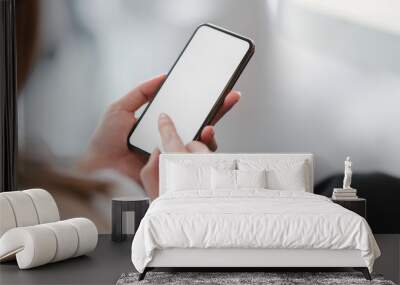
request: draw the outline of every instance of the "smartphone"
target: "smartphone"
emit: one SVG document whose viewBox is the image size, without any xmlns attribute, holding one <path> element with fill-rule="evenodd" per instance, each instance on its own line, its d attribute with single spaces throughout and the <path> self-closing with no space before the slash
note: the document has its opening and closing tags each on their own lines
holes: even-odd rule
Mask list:
<svg viewBox="0 0 400 285">
<path fill-rule="evenodd" d="M 173 121 L 178 133 L 184 144 L 199 138 L 202 128 L 209 124 L 215 116 L 225 97 L 233 87 L 255 50 L 255 46 L 251 40 L 211 24 L 203 24 L 198 27 L 193 34 L 169 72 L 166 79 L 161 86 L 152 100 L 147 106 L 131 130 L 128 137 L 128 145 L 130 149 L 149 154 L 157 147 L 162 150 L 158 127 L 158 118 L 161 113 L 167 114 Z"/>
</svg>

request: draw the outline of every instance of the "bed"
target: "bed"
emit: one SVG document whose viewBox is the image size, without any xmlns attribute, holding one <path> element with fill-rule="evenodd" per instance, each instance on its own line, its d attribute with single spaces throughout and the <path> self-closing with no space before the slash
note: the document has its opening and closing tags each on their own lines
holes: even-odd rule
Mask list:
<svg viewBox="0 0 400 285">
<path fill-rule="evenodd" d="M 362 271 L 366 278 L 370 280 L 374 261 L 380 254 L 379 248 L 365 219 L 322 196 L 313 194 L 313 154 L 162 154 L 160 158 L 160 197 L 154 200 L 136 232 L 132 245 L 132 261 L 136 269 L 141 273 L 138 279 L 143 279 L 147 271 L 156 268 L 211 267 L 236 268 L 242 271 L 246 268 L 295 267 L 351 267 Z"/>
</svg>

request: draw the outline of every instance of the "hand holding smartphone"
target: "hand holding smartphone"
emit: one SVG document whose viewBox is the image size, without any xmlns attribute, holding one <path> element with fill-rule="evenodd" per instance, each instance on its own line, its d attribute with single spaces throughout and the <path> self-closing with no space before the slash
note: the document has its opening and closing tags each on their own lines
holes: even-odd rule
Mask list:
<svg viewBox="0 0 400 285">
<path fill-rule="evenodd" d="M 209 24 L 203 24 L 197 28 L 168 74 L 166 79 L 154 97 L 133 127 L 128 137 L 128 146 L 132 149 L 146 153 L 150 153 L 154 149 L 161 146 L 158 130 L 158 118 L 160 114 L 164 113 L 171 117 L 182 140 L 185 144 L 198 138 L 203 127 L 210 123 L 214 116 L 250 59 L 254 52 L 254 45 L 251 40 Z"/>
</svg>

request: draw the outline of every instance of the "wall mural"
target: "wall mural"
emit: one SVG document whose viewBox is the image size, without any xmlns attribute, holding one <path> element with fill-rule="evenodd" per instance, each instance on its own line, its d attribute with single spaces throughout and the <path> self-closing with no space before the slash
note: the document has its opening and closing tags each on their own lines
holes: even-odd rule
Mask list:
<svg viewBox="0 0 400 285">
<path fill-rule="evenodd" d="M 380 224 L 381 215 L 398 216 L 393 207 L 381 208 L 382 203 L 399 203 L 400 170 L 399 149 L 400 141 L 399 106 L 400 82 L 400 57 L 397 51 L 400 47 L 400 37 L 398 32 L 324 14 L 291 1 L 255 1 L 250 5 L 244 1 L 173 1 L 176 5 L 167 5 L 162 1 L 133 2 L 129 1 L 103 1 L 102 5 L 89 1 L 45 1 L 31 1 L 30 17 L 20 14 L 18 20 L 32 21 L 26 31 L 19 31 L 22 44 L 18 52 L 22 59 L 18 63 L 21 69 L 18 100 L 19 122 L 19 188 L 39 186 L 47 188 L 65 201 L 60 210 L 67 216 L 76 211 L 83 211 L 106 230 L 109 222 L 104 216 L 101 199 L 92 199 L 87 192 L 108 195 L 110 187 L 116 187 L 122 192 L 143 195 L 140 184 L 130 180 L 117 171 L 103 171 L 89 177 L 81 174 L 79 166 L 80 160 L 85 156 L 93 134 L 108 106 L 145 80 L 168 71 L 195 27 L 204 22 L 211 22 L 250 36 L 256 43 L 256 53 L 236 87 L 242 94 L 240 102 L 215 126 L 219 152 L 311 152 L 316 155 L 315 192 L 330 196 L 334 187 L 341 186 L 343 181 L 343 161 L 350 155 L 353 162 L 353 185 L 361 196 L 367 198 L 370 223 L 375 232 L 399 232 L 398 224 Z M 83 198 L 92 202 L 89 210 L 86 203 L 75 202 Z M 118 180 L 118 186 L 110 186 L 109 180 Z M 22 38 L 23 32 L 32 36 Z M 235 21 L 238 16 L 245 21 Z"/>
</svg>

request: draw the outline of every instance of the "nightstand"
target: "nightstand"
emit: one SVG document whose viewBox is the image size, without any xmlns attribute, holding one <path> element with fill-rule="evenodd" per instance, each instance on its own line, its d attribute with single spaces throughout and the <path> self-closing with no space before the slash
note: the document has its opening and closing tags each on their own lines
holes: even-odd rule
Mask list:
<svg viewBox="0 0 400 285">
<path fill-rule="evenodd" d="M 354 212 L 366 219 L 367 218 L 366 211 L 366 199 L 360 198 L 353 198 L 355 199 L 347 200 L 331 199 L 333 202 L 338 204 L 345 208 Z"/>
<path fill-rule="evenodd" d="M 129 236 L 133 236 L 137 229 L 149 206 L 149 198 L 122 197 L 117 198 L 112 198 L 112 240 L 119 242 L 125 240 Z"/>
</svg>

